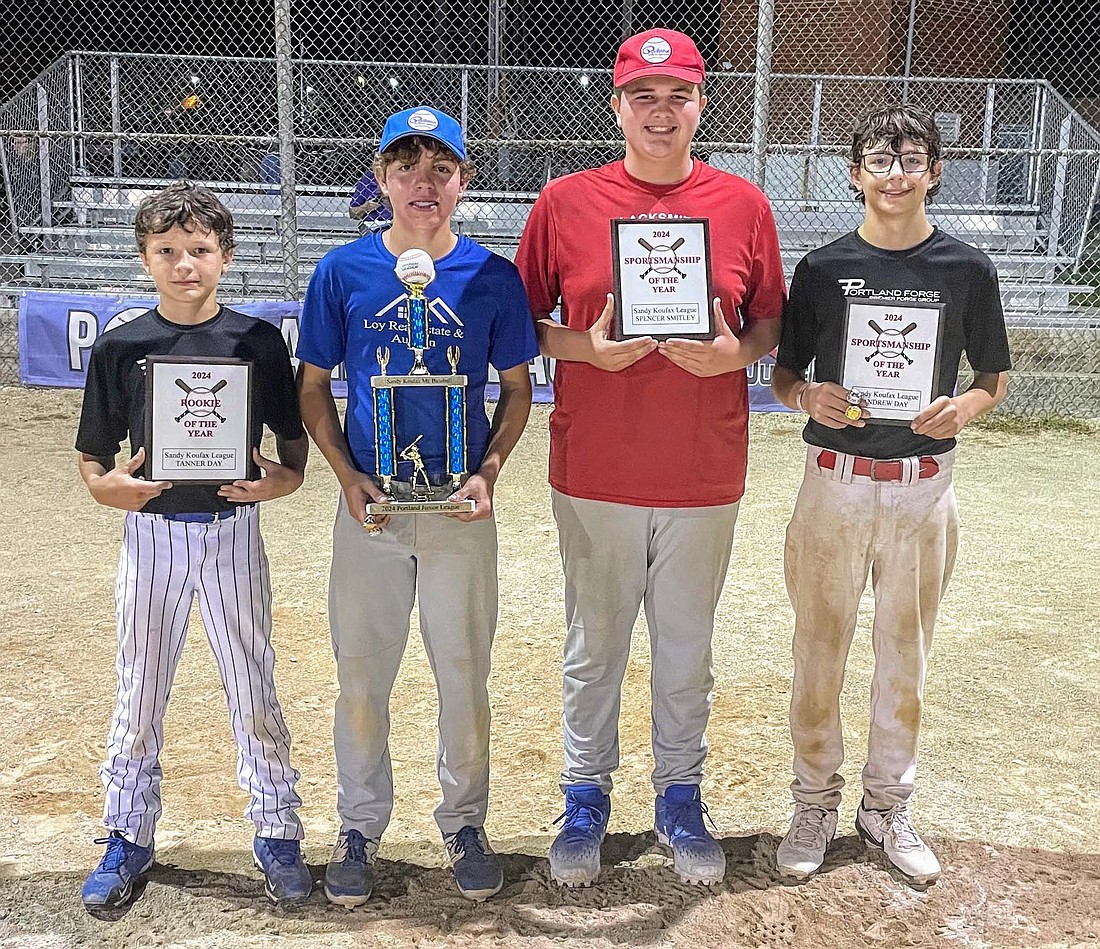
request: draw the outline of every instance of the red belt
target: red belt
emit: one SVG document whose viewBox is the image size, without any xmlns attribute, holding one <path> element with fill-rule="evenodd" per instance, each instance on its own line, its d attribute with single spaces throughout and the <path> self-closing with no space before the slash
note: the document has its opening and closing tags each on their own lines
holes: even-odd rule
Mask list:
<svg viewBox="0 0 1100 949">
<path fill-rule="evenodd" d="M 854 455 L 853 474 L 869 478 L 873 481 L 882 482 L 902 481 L 904 464 L 903 460 L 880 460 Z M 919 460 L 919 479 L 931 478 L 939 472 L 939 464 L 933 456 L 921 456 Z M 818 468 L 834 470 L 837 462 L 837 453 L 830 450 L 822 450 L 817 457 Z"/>
</svg>

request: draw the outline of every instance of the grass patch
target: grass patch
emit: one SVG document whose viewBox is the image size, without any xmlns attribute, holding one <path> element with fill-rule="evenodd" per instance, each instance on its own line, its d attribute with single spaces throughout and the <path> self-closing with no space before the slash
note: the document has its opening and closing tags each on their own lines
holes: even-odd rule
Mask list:
<svg viewBox="0 0 1100 949">
<path fill-rule="evenodd" d="M 1054 433 L 1093 436 L 1100 434 L 1100 421 L 1052 416 L 1021 416 L 998 414 L 984 416 L 972 422 L 970 426 L 983 431 L 1019 435 L 1028 435 Z"/>
</svg>

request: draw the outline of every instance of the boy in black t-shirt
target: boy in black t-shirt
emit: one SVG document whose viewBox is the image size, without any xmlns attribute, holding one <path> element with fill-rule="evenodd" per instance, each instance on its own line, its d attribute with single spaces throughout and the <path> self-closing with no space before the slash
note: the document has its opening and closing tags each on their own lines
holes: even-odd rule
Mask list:
<svg viewBox="0 0 1100 949">
<path fill-rule="evenodd" d="M 135 882 L 154 862 L 154 829 L 161 812 L 159 758 L 167 700 L 187 632 L 188 616 L 196 594 L 227 698 L 238 752 L 238 781 L 252 797 L 245 814 L 255 823 L 254 859 L 265 875 L 267 896 L 280 903 L 307 899 L 313 882 L 299 850 L 303 829 L 295 810 L 302 804 L 293 787 L 300 776 L 290 763 L 290 739 L 274 689 L 269 570 L 259 529 L 258 502 L 291 494 L 302 483 L 309 445 L 300 418 L 288 350 L 277 327 L 222 307 L 215 298 L 219 279 L 231 262 L 234 243 L 232 216 L 211 191 L 181 181 L 141 202 L 134 225 L 141 262 L 159 290 L 157 307 L 99 337 L 92 349 L 76 446 L 81 476 L 96 502 L 127 511 L 116 588 L 118 639 L 116 707 L 107 740 L 108 754 L 100 772 L 106 790 L 104 856 L 83 885 L 82 900 L 91 909 L 122 905 L 130 898 Z M 228 357 L 252 363 L 252 474 L 257 478 L 216 485 L 145 480 L 145 370 L 149 356 Z M 265 422 L 275 434 L 279 464 L 260 455 L 259 448 Z M 128 437 L 134 454 L 129 461 L 115 465 L 121 442 Z"/>
<path fill-rule="evenodd" d="M 860 598 L 870 571 L 875 600 L 873 643 L 875 658 L 868 754 L 856 824 L 860 836 L 914 884 L 929 884 L 940 875 L 939 860 L 910 824 L 909 804 L 914 788 L 923 688 L 934 621 L 955 560 L 959 519 L 951 479 L 956 435 L 967 423 L 1003 401 L 1010 358 L 995 266 L 984 254 L 937 230 L 926 218 L 926 201 L 939 188 L 941 139 L 930 114 L 910 105 L 873 112 L 856 124 L 850 162 L 851 187 L 865 206 L 865 219 L 856 231 L 807 255 L 795 268 L 772 388 L 783 403 L 810 415 L 803 436 L 808 445 L 805 475 L 785 541 L 786 584 L 796 614 L 791 728 L 794 747 L 794 817 L 776 856 L 782 874 L 803 879 L 820 868 L 829 842 L 836 833 L 843 755 L 839 699 Z M 957 396 L 953 393 L 963 350 L 975 371 L 973 383 Z M 813 361 L 813 382 L 804 376 Z"/>
</svg>

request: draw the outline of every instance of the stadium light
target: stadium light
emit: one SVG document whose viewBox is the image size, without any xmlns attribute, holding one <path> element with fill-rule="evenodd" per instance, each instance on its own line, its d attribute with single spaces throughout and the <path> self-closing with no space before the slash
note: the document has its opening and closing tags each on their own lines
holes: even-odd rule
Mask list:
<svg viewBox="0 0 1100 949">
<path fill-rule="evenodd" d="M 193 85 L 197 85 L 200 81 L 200 77 L 196 75 L 191 75 L 190 80 Z"/>
<path fill-rule="evenodd" d="M 398 79 L 394 76 L 390 76 L 388 79 L 388 83 L 391 88 L 396 89 L 398 85 Z"/>
<path fill-rule="evenodd" d="M 356 78 L 357 84 L 362 88 L 364 88 L 366 84 L 366 77 L 360 73 Z"/>
<path fill-rule="evenodd" d="M 578 78 L 578 82 L 582 87 L 587 88 L 590 83 L 590 77 L 586 74 L 581 74 Z"/>
</svg>

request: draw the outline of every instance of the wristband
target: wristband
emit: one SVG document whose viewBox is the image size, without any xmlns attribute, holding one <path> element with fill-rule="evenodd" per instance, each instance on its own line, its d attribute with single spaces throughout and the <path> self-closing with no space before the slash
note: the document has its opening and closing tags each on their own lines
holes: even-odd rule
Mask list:
<svg viewBox="0 0 1100 949">
<path fill-rule="evenodd" d="M 795 399 L 795 407 L 797 411 L 806 413 L 806 411 L 803 405 L 803 398 L 807 388 L 808 388 L 809 384 L 808 382 L 804 382 L 803 386 L 799 390 Z"/>
</svg>

